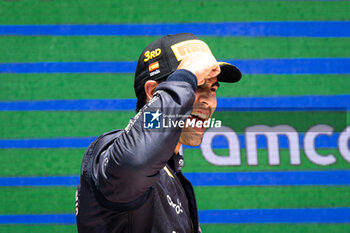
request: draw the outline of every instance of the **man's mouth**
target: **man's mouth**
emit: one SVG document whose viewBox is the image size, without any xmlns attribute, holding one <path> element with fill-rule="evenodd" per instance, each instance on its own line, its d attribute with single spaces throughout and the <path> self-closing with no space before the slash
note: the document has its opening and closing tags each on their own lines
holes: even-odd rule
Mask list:
<svg viewBox="0 0 350 233">
<path fill-rule="evenodd" d="M 199 120 L 204 121 L 208 119 L 209 119 L 209 114 L 208 112 L 194 111 L 191 113 L 191 117 L 195 118 Z"/>
<path fill-rule="evenodd" d="M 199 111 L 193 111 L 188 119 L 191 120 L 195 119 L 195 127 L 191 127 L 195 130 L 202 133 L 205 131 L 205 127 L 203 125 L 204 121 L 208 120 L 209 118 L 209 112 Z M 200 121 L 201 121 L 201 127 L 197 127 L 197 122 Z"/>
</svg>

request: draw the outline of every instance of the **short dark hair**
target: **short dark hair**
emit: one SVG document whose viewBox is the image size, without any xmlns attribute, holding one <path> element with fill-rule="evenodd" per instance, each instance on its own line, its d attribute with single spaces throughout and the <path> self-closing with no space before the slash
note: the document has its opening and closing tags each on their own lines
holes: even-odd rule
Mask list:
<svg viewBox="0 0 350 233">
<path fill-rule="evenodd" d="M 147 103 L 147 99 L 146 94 L 144 90 L 144 87 L 141 92 L 138 96 L 136 107 L 136 112 L 137 112 Z M 166 80 L 167 78 L 168 77 L 164 77 L 158 80 L 155 80 L 158 84 Z"/>
</svg>

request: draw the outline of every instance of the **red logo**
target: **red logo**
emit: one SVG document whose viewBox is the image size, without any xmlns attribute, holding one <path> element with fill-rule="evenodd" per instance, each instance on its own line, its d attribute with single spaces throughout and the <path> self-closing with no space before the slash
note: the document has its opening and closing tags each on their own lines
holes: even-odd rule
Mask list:
<svg viewBox="0 0 350 233">
<path fill-rule="evenodd" d="M 149 72 L 151 72 L 157 69 L 159 69 L 159 62 L 157 61 L 158 62 L 151 63 L 149 66 Z"/>
</svg>

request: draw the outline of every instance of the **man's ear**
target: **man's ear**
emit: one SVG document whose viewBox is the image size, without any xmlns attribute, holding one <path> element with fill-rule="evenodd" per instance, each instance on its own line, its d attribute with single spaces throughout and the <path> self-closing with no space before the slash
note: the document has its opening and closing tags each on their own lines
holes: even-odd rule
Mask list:
<svg viewBox="0 0 350 233">
<path fill-rule="evenodd" d="M 158 84 L 156 81 L 152 80 L 149 80 L 145 83 L 144 88 L 146 95 L 147 99 L 147 103 L 152 97 Z"/>
</svg>

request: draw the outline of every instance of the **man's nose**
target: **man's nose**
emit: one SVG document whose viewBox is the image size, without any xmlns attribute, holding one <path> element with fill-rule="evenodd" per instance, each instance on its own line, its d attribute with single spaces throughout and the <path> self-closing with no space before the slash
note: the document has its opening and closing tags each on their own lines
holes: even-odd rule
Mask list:
<svg viewBox="0 0 350 233">
<path fill-rule="evenodd" d="M 199 97 L 199 99 L 198 100 L 200 104 L 201 102 L 201 105 L 205 105 L 206 107 L 210 107 L 214 105 L 216 101 L 214 100 L 216 100 L 214 96 L 210 96 L 210 95 L 206 93 L 202 93 Z"/>
</svg>

